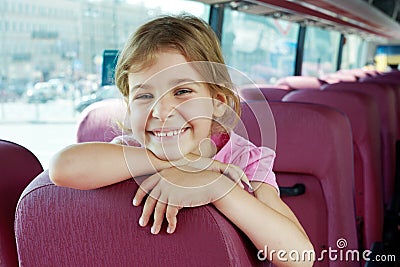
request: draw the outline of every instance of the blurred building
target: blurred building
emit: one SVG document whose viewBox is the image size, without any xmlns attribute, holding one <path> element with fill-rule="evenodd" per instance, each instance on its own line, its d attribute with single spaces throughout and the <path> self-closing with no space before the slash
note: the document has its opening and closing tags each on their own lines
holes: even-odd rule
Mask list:
<svg viewBox="0 0 400 267">
<path fill-rule="evenodd" d="M 1 0 L 0 8 L 0 85 L 21 86 L 29 82 L 34 82 L 59 77 L 74 80 L 90 73 L 99 73 L 101 64 L 101 56 L 104 49 L 120 49 L 131 32 L 142 22 L 145 11 L 141 4 L 135 5 L 130 5 L 121 0 L 106 0 L 102 1 L 88 0 Z"/>
</svg>

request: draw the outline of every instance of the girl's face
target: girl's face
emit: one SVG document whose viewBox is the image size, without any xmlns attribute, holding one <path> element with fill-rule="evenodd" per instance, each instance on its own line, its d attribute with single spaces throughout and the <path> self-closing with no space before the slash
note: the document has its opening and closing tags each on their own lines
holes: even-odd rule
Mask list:
<svg viewBox="0 0 400 267">
<path fill-rule="evenodd" d="M 213 153 L 213 147 L 210 141 L 210 132 L 214 116 L 219 116 L 223 113 L 225 97 L 220 96 L 213 100 L 209 89 L 204 81 L 182 54 L 172 49 L 158 53 L 154 65 L 139 72 L 129 73 L 129 108 L 130 122 L 134 138 L 151 151 L 159 158 L 165 160 L 177 160 L 189 153 L 194 153 L 199 155 L 208 156 Z"/>
</svg>

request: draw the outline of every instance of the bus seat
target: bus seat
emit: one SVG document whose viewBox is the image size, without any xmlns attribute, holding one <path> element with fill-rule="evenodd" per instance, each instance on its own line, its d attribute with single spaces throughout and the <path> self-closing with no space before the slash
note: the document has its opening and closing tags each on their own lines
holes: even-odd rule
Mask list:
<svg viewBox="0 0 400 267">
<path fill-rule="evenodd" d="M 352 75 L 356 77 L 358 79 L 370 76 L 363 70 L 361 69 L 342 69 L 337 72 L 338 73 L 342 73 Z"/>
<path fill-rule="evenodd" d="M 14 223 L 15 211 L 17 204 L 19 198 L 24 189 L 39 173 L 43 171 L 42 167 L 39 161 L 31 151 L 20 145 L 4 140 L 0 140 L 0 171 L 1 175 L 0 184 L 0 194 L 2 197 L 0 212 L 0 266 L 7 266 L 9 267 L 18 266 L 18 261 L 15 237 L 14 236 Z"/>
<path fill-rule="evenodd" d="M 238 88 L 238 92 L 241 98 L 245 101 L 261 100 L 262 101 L 266 99 L 266 100 L 271 101 L 280 101 L 283 97 L 283 96 L 289 92 L 289 87 L 285 85 L 275 85 L 261 84 L 259 85 L 252 85 L 242 86 Z"/>
<path fill-rule="evenodd" d="M 382 87 L 387 87 L 393 90 L 395 94 L 396 104 L 396 113 L 398 123 L 397 124 L 397 140 L 400 141 L 400 79 L 393 78 L 384 76 L 385 75 L 379 75 L 381 76 L 371 77 L 367 77 L 360 80 L 362 82 L 368 82 L 377 83 Z"/>
<path fill-rule="evenodd" d="M 371 96 L 364 94 L 355 92 L 340 90 L 303 90 L 292 92 L 286 95 L 282 101 L 297 102 L 304 102 L 320 104 L 330 106 L 344 112 L 349 118 L 352 130 L 354 153 L 354 165 L 356 212 L 359 237 L 359 249 L 368 249 L 372 247 L 373 242 L 382 241 L 384 210 L 382 177 L 380 151 L 380 121 L 378 108 L 374 100 Z"/>
<path fill-rule="evenodd" d="M 15 223 L 15 232 L 17 243 L 20 266 L 34 267 L 39 266 L 250 266 L 268 266 L 266 262 L 258 262 L 257 257 L 257 250 L 246 236 L 241 232 L 211 205 L 194 208 L 183 209 L 179 212 L 176 232 L 172 234 L 166 234 L 166 223 L 158 235 L 150 234 L 150 227 L 140 227 L 138 223 L 142 208 L 132 206 L 132 198 L 138 187 L 133 179 L 109 186 L 94 190 L 78 190 L 60 187 L 51 184 L 47 170 L 34 179 L 22 194 L 17 207 Z"/>
<path fill-rule="evenodd" d="M 94 103 L 83 110 L 80 118 L 78 122 L 77 138 L 77 142 L 85 142 L 96 141 L 109 142 L 116 136 L 121 134 L 121 129 L 118 125 L 119 123 L 123 123 L 124 117 L 126 113 L 126 103 L 121 99 L 109 99 Z"/>
<path fill-rule="evenodd" d="M 325 82 L 322 80 L 315 77 L 309 76 L 289 76 L 279 79 L 276 83 L 276 85 L 284 85 L 288 86 L 291 90 L 302 89 L 320 89 L 320 88 Z"/>
<path fill-rule="evenodd" d="M 390 73 L 386 73 L 378 76 L 371 77 L 367 77 L 360 79 L 360 81 L 365 82 L 373 82 L 387 84 L 395 88 L 396 89 L 400 90 L 400 76 L 392 75 Z"/>
<path fill-rule="evenodd" d="M 400 79 L 400 70 L 396 69 L 394 70 L 393 70 L 386 72 L 382 73 L 382 76 L 385 77 L 391 77 L 395 78 Z"/>
<path fill-rule="evenodd" d="M 395 146 L 397 135 L 397 123 L 396 112 L 395 93 L 389 88 L 380 86 L 379 84 L 366 82 L 359 83 L 355 82 L 342 82 L 340 83 L 327 85 L 322 87 L 323 90 L 336 90 L 338 89 L 347 90 L 364 93 L 373 97 L 377 104 L 380 116 L 381 126 L 380 130 L 381 140 L 381 153 L 383 177 L 384 203 L 388 208 L 389 206 L 393 195 L 395 179 Z"/>
<path fill-rule="evenodd" d="M 290 188 L 300 184 L 305 185 L 305 190 L 302 194 L 295 196 L 282 196 L 282 198 L 294 212 L 310 237 L 318 256 L 320 252 L 328 248 L 337 249 L 337 240 L 344 237 L 347 241 L 347 249 L 358 249 L 353 189 L 353 155 L 351 130 L 349 122 L 345 115 L 336 110 L 326 106 L 304 103 L 270 102 L 270 107 L 275 120 L 277 141 L 276 148 L 277 155 L 274 166 L 274 170 L 280 187 Z M 265 111 L 264 102 L 260 101 L 242 103 L 242 115 L 243 121 L 248 131 L 249 139 L 257 145 L 271 146 L 262 142 L 265 138 L 261 133 L 272 133 L 270 128 L 258 130 L 260 126 L 254 116 L 253 111 L 257 114 Z M 358 262 L 337 262 L 325 260 L 326 261 L 317 261 L 314 266 L 359 266 Z M 238 134 L 245 135 L 242 131 Z"/>
<path fill-rule="evenodd" d="M 340 82 L 353 82 L 357 81 L 357 77 L 355 75 L 346 73 L 336 72 L 337 73 L 332 73 L 321 77 L 322 80 L 333 80 L 331 79 L 337 80 Z"/>
<path fill-rule="evenodd" d="M 341 82 L 339 79 L 332 77 L 327 76 L 323 76 L 319 78 L 322 79 L 324 82 L 329 84 Z"/>
<path fill-rule="evenodd" d="M 381 75 L 381 72 L 378 71 L 373 69 L 363 68 L 362 70 L 368 75 L 366 76 L 372 77 Z"/>
</svg>

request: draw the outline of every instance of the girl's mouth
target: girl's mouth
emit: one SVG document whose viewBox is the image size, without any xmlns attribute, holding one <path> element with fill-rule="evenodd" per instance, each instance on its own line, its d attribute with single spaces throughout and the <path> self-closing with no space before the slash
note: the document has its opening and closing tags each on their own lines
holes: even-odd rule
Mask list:
<svg viewBox="0 0 400 267">
<path fill-rule="evenodd" d="M 156 130 L 157 131 L 150 131 L 152 132 L 154 136 L 159 137 L 171 137 L 176 136 L 186 131 L 189 128 L 179 128 L 181 129 L 169 130 L 164 130 L 160 131 Z"/>
</svg>

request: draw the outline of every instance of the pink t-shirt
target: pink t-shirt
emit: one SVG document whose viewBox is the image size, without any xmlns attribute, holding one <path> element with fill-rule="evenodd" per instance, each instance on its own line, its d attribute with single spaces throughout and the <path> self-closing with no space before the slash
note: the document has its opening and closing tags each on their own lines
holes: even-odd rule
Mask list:
<svg viewBox="0 0 400 267">
<path fill-rule="evenodd" d="M 240 136 L 233 132 L 228 135 L 227 133 L 215 135 L 211 137 L 212 140 L 218 148 L 218 153 L 212 158 L 223 163 L 236 165 L 242 169 L 250 181 L 261 182 L 271 185 L 279 192 L 279 188 L 277 184 L 275 175 L 272 169 L 275 157 L 275 153 L 272 149 L 265 147 L 258 147 L 256 146 L 248 140 Z M 136 146 L 140 147 L 141 145 L 129 135 L 122 136 L 119 136 L 113 139 L 111 143 L 115 143 L 132 146 Z"/>
<path fill-rule="evenodd" d="M 240 136 L 233 132 L 231 132 L 229 137 L 228 134 L 215 135 L 211 138 L 214 142 L 219 150 L 213 158 L 214 159 L 227 164 L 229 163 L 238 166 L 243 170 L 250 181 L 267 183 L 275 188 L 279 193 L 279 188 L 277 184 L 275 175 L 272 169 L 275 157 L 275 153 L 272 149 L 265 147 L 258 147 L 256 146 L 248 140 Z"/>
</svg>

